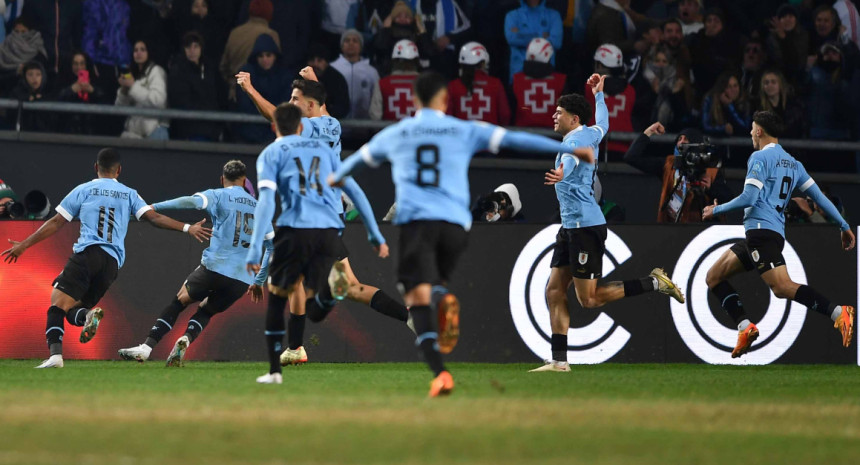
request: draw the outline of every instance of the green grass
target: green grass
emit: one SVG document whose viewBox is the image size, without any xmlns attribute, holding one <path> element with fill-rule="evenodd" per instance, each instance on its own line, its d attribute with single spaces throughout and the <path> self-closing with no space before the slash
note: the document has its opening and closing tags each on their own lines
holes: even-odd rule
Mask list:
<svg viewBox="0 0 860 465">
<path fill-rule="evenodd" d="M 323 464 L 346 463 L 433 464 L 721 464 L 857 464 L 860 460 L 860 370 L 851 366 L 720 367 L 700 365 L 607 365 L 574 367 L 572 373 L 525 373 L 535 365 L 451 364 L 457 387 L 451 398 L 425 399 L 430 375 L 421 364 L 312 364 L 285 370 L 285 385 L 257 386 L 253 379 L 267 370 L 263 363 L 189 363 L 184 369 L 168 369 L 157 363 L 67 361 L 62 370 L 33 370 L 36 361 L 0 361 L 0 464 L 233 464 L 258 463 Z"/>
</svg>

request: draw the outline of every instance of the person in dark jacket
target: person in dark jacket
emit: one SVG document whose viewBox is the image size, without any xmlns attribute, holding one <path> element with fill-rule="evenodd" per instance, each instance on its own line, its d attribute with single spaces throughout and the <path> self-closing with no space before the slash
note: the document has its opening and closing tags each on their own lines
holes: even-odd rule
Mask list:
<svg viewBox="0 0 860 465">
<path fill-rule="evenodd" d="M 307 65 L 312 67 L 320 83 L 322 83 L 326 91 L 327 97 L 325 102 L 327 110 L 332 117 L 339 119 L 346 117 L 350 110 L 350 103 L 347 83 L 343 75 L 337 70 L 330 66 L 328 59 L 329 52 L 324 45 L 317 43 L 312 43 L 309 48 Z"/>
<path fill-rule="evenodd" d="M 58 76 L 58 90 L 55 97 L 58 101 L 74 103 L 109 103 L 102 88 L 93 82 L 95 71 L 93 64 L 88 55 L 82 51 L 77 51 L 72 54 L 70 66 Z M 90 114 L 62 113 L 57 115 L 57 127 L 60 132 L 75 134 L 96 134 L 101 126 L 98 122 L 100 117 Z"/>
<path fill-rule="evenodd" d="M 73 50 L 80 49 L 82 33 L 82 0 L 26 0 L 21 16 L 27 17 L 32 23 L 34 28 L 41 32 L 46 47 L 48 62 L 47 71 L 55 75 L 58 73 L 61 60 L 69 57 Z"/>
<path fill-rule="evenodd" d="M 9 98 L 24 102 L 37 102 L 47 100 L 48 92 L 48 77 L 43 65 L 37 61 L 30 61 L 24 65 L 19 83 L 11 92 Z M 6 113 L 10 124 L 14 127 L 19 121 L 22 131 L 50 132 L 53 127 L 51 113 L 40 111 L 32 111 L 19 113 L 19 111 L 10 111 Z"/>
<path fill-rule="evenodd" d="M 168 73 L 168 96 L 169 108 L 178 109 L 204 111 L 216 111 L 220 110 L 217 86 L 217 71 L 214 65 L 204 59 L 205 53 L 205 46 L 203 38 L 195 31 L 189 31 L 182 38 L 183 52 L 175 57 Z M 221 131 L 221 124 L 216 122 L 200 121 L 188 119 L 174 119 L 171 124 L 171 139 L 207 141 L 218 141 Z"/>
<path fill-rule="evenodd" d="M 382 23 L 382 27 L 374 38 L 372 46 L 373 52 L 372 63 L 384 76 L 391 73 L 391 52 L 394 46 L 399 40 L 406 39 L 415 43 L 421 57 L 429 57 L 433 52 L 432 48 L 434 44 L 429 34 L 424 28 L 423 24 L 415 20 L 415 13 L 407 3 L 401 0 L 394 4 L 390 13 Z M 428 65 L 430 60 L 425 60 Z"/>
<path fill-rule="evenodd" d="M 266 100 L 276 105 L 290 100 L 291 88 L 288 84 L 298 72 L 288 69 L 281 64 L 282 54 L 270 35 L 261 34 L 257 39 L 247 64 L 240 69 L 240 71 L 249 73 L 256 89 Z M 274 139 L 274 135 L 269 125 L 257 124 L 239 124 L 236 129 L 240 140 L 250 143 L 268 143 Z M 237 92 L 237 104 L 240 112 L 254 115 L 258 114 L 257 108 L 248 96 L 243 92 Z"/>
<path fill-rule="evenodd" d="M 695 80 L 695 87 L 700 95 L 704 95 L 715 83 L 718 76 L 725 70 L 734 69 L 739 63 L 741 55 L 741 49 L 737 34 L 727 30 L 724 15 L 720 9 L 715 8 L 708 11 L 705 16 L 705 27 L 693 36 L 690 45 L 690 50 L 693 62 L 692 69 Z"/>
<path fill-rule="evenodd" d="M 186 32 L 195 31 L 202 37 L 205 44 L 203 55 L 205 62 L 218 64 L 224 51 L 232 19 L 233 12 L 228 6 L 228 2 L 214 2 L 210 0 L 175 0 L 173 6 L 174 24 L 177 36 L 181 40 Z"/>
</svg>

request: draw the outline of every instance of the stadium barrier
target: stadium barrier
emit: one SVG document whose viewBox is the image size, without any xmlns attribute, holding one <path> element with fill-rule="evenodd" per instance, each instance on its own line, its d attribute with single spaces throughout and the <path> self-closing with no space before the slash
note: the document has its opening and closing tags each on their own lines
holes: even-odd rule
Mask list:
<svg viewBox="0 0 860 465">
<path fill-rule="evenodd" d="M 857 342 L 845 350 L 829 319 L 798 304 L 774 298 L 755 272 L 744 274 L 732 280 L 762 335 L 746 357 L 730 359 L 737 331 L 705 286 L 705 272 L 721 253 L 744 234 L 742 226 L 647 226 L 611 225 L 604 262 L 604 279 L 619 280 L 645 276 L 654 267 L 663 266 L 683 289 L 688 303 L 679 304 L 656 292 L 615 302 L 597 310 L 582 309 L 571 292 L 570 360 L 575 363 L 620 362 L 746 364 L 791 363 L 860 363 Z M 557 225 L 513 224 L 480 224 L 473 227 L 468 248 L 449 287 L 462 300 L 461 340 L 450 360 L 484 362 L 537 362 L 550 356 L 548 312 L 544 292 Z M 127 259 L 118 279 L 100 304 L 107 312 L 97 337 L 87 345 L 78 344 L 75 329 L 67 325 L 66 359 L 116 359 L 116 349 L 139 344 L 188 274 L 197 266 L 203 246 L 186 236 L 133 223 L 126 239 Z M 0 263 L 0 358 L 39 358 L 46 355 L 44 328 L 52 282 L 65 263 L 78 232 L 75 223 L 61 230 L 55 237 L 28 250 L 15 265 Z M 304 342 L 312 362 L 416 361 L 413 336 L 404 324 L 382 316 L 359 304 L 341 303 L 323 324 L 308 324 Z M 799 283 L 808 283 L 838 303 L 857 305 L 859 255 L 842 251 L 835 226 L 789 226 L 784 254 L 790 275 Z M 263 333 L 265 306 L 244 298 L 225 314 L 216 316 L 188 352 L 189 360 L 263 360 L 266 354 Z M 374 256 L 361 226 L 351 224 L 345 233 L 353 268 L 360 279 L 397 296 L 395 281 L 397 234 L 394 226 L 382 225 L 394 256 L 384 261 Z M 163 360 L 195 311 L 190 307 L 154 352 L 154 359 Z M 0 222 L 0 238 L 22 239 L 40 226 L 41 222 Z"/>
</svg>

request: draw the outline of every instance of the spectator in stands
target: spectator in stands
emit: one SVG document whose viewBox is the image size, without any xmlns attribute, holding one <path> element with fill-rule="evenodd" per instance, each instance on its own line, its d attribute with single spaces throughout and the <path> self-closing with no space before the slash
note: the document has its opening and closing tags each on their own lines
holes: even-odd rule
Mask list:
<svg viewBox="0 0 860 465">
<path fill-rule="evenodd" d="M 589 53 L 603 44 L 610 43 L 614 44 L 625 53 L 632 53 L 634 49 L 634 42 L 637 38 L 636 31 L 636 26 L 630 14 L 624 10 L 629 7 L 630 0 L 601 0 L 594 7 L 589 18 L 586 33 L 586 43 Z"/>
<path fill-rule="evenodd" d="M 171 11 L 174 0 L 127 0 L 131 10 L 127 36 L 132 40 L 144 40 L 148 46 L 149 60 L 159 65 L 163 69 L 167 68 L 169 59 L 179 46 L 176 39 L 174 21 Z"/>
<path fill-rule="evenodd" d="M 780 7 L 775 18 L 771 20 L 770 35 L 768 39 L 768 47 L 776 65 L 784 71 L 789 80 L 796 84 L 802 82 L 807 60 L 809 45 L 809 35 L 805 29 L 799 26 L 797 10 L 791 4 L 785 4 Z"/>
<path fill-rule="evenodd" d="M 280 50 L 272 37 L 267 34 L 261 34 L 257 39 L 252 52 L 248 59 L 247 64 L 239 71 L 248 73 L 255 89 L 266 100 L 276 105 L 289 100 L 292 87 L 289 84 L 297 73 L 293 70 L 289 70 L 280 63 L 281 55 Z M 274 139 L 274 134 L 269 125 L 253 124 L 241 124 L 236 127 L 240 141 L 251 143 L 268 143 Z M 238 110 L 243 113 L 255 115 L 259 112 L 252 100 L 243 92 L 237 92 Z"/>
<path fill-rule="evenodd" d="M 30 28 L 25 18 L 17 18 L 11 32 L 0 45 L 0 89 L 4 89 L 0 93 L 5 93 L 7 89 L 11 89 L 18 83 L 24 64 L 30 61 L 37 61 L 47 63 L 46 51 L 41 33 L 37 30 Z"/>
<path fill-rule="evenodd" d="M 809 49 L 808 48 L 807 66 L 810 67 L 816 62 L 821 48 L 826 42 L 836 42 L 839 40 L 841 23 L 835 9 L 828 5 L 821 5 L 813 11 L 814 30 L 810 36 Z"/>
<path fill-rule="evenodd" d="M 279 50 L 281 42 L 278 33 L 269 27 L 273 11 L 271 0 L 251 0 L 248 10 L 249 17 L 247 22 L 235 28 L 230 32 L 219 67 L 221 77 L 229 86 L 229 96 L 234 102 L 236 98 L 235 85 L 235 75 L 248 61 L 256 42 L 262 33 L 270 36 Z"/>
<path fill-rule="evenodd" d="M 13 189 L 0 178 L 0 218 L 10 218 L 10 208 L 18 199 Z"/>
<path fill-rule="evenodd" d="M 166 75 L 164 69 L 151 60 L 148 51 L 148 44 L 142 40 L 134 41 L 132 57 L 133 61 L 129 72 L 121 75 L 118 80 L 120 88 L 116 97 L 115 105 L 165 109 L 167 101 L 167 90 Z M 120 137 L 125 138 L 147 138 L 159 140 L 168 140 L 168 120 L 138 116 L 130 116 L 126 119 L 125 128 Z"/>
<path fill-rule="evenodd" d="M 662 30 L 661 46 L 670 54 L 669 58 L 673 61 L 678 76 L 689 84 L 690 82 L 690 72 L 692 65 L 692 60 L 690 51 L 685 42 L 681 21 L 675 18 L 671 18 L 663 23 Z"/>
<path fill-rule="evenodd" d="M 761 74 L 766 64 L 767 58 L 765 51 L 764 43 L 758 39 L 750 39 L 744 47 L 744 52 L 742 60 L 741 73 L 740 81 L 742 92 L 744 92 L 748 100 L 754 100 L 758 95 L 761 78 Z"/>
<path fill-rule="evenodd" d="M 273 13 L 270 27 L 278 33 L 282 45 L 281 50 L 282 55 L 281 65 L 288 69 L 300 69 L 306 60 L 306 53 L 314 26 L 312 19 L 312 12 L 318 0 L 280 0 L 273 3 Z M 285 83 L 289 88 L 289 82 Z"/>
<path fill-rule="evenodd" d="M 46 47 L 48 62 L 47 71 L 55 76 L 58 72 L 61 60 L 66 61 L 73 51 L 81 48 L 82 26 L 82 5 L 81 0 L 26 0 L 22 12 L 22 16 L 27 17 L 33 28 L 41 31 Z"/>
<path fill-rule="evenodd" d="M 374 63 L 377 69 L 384 73 L 389 72 L 392 49 L 399 40 L 409 40 L 415 44 L 419 54 L 425 61 L 425 65 L 429 65 L 429 57 L 432 52 L 433 43 L 422 23 L 416 20 L 414 12 L 407 3 L 401 0 L 396 2 L 392 8 L 390 13 L 382 23 L 382 27 L 374 38 Z"/>
<path fill-rule="evenodd" d="M 450 79 L 456 76 L 457 72 L 458 47 L 468 41 L 471 36 L 471 22 L 469 16 L 472 12 L 470 0 L 412 0 L 416 12 L 417 20 L 423 24 L 431 39 L 436 43 L 430 58 L 430 67 L 446 76 Z"/>
<path fill-rule="evenodd" d="M 370 64 L 368 59 L 362 59 L 361 54 L 364 45 L 361 33 L 353 28 L 344 32 L 341 38 L 341 56 L 330 65 L 339 71 L 346 80 L 350 97 L 350 112 L 347 117 L 365 119 L 369 117 L 369 108 L 373 89 L 379 79 L 379 74 Z"/>
<path fill-rule="evenodd" d="M 329 64 L 328 57 L 330 56 L 328 51 L 323 44 L 314 43 L 309 46 L 307 65 L 313 67 L 315 74 L 318 78 L 319 82 L 323 84 L 327 95 L 325 104 L 328 112 L 332 117 L 339 119 L 344 118 L 349 114 L 350 108 L 350 101 L 347 83 L 343 75 Z"/>
<path fill-rule="evenodd" d="M 849 73 L 843 71 L 854 69 L 856 59 L 851 52 L 846 56 L 842 47 L 834 42 L 828 42 L 820 47 L 816 63 L 809 71 L 808 80 L 807 113 L 810 123 L 810 138 L 817 139 L 846 140 L 850 138 L 852 121 L 856 118 L 856 109 L 845 102 L 852 102 L 854 95 L 848 81 Z M 854 46 L 850 41 L 847 45 Z"/>
<path fill-rule="evenodd" d="M 510 49 L 509 82 L 513 82 L 513 76 L 523 70 L 523 64 L 525 60 L 526 50 L 534 38 L 542 38 L 547 40 L 553 49 L 560 49 L 562 45 L 562 22 L 560 14 L 546 6 L 546 0 L 520 0 L 520 8 L 508 12 L 505 18 L 505 36 Z M 551 63 L 555 66 L 555 61 L 553 56 Z"/>
<path fill-rule="evenodd" d="M 794 96 L 790 85 L 780 71 L 773 69 L 762 72 L 760 87 L 758 97 L 754 101 L 754 110 L 759 111 L 773 111 L 783 119 L 785 129 L 783 133 L 784 137 L 790 139 L 799 139 L 805 136 L 804 123 L 805 125 L 804 111 L 802 105 Z"/>
<path fill-rule="evenodd" d="M 550 127 L 553 122 L 553 116 L 558 98 L 564 93 L 566 85 L 566 75 L 556 72 L 551 62 L 554 52 L 553 46 L 546 38 L 534 38 L 526 49 L 525 59 L 522 71 L 513 75 L 513 92 L 516 99 L 516 125 L 530 127 Z"/>
<path fill-rule="evenodd" d="M 30 61 L 23 66 L 21 77 L 18 84 L 12 91 L 9 97 L 18 101 L 31 102 L 45 101 L 49 91 L 47 74 L 42 63 L 35 61 Z M 31 131 L 48 132 L 53 129 L 53 118 L 50 112 L 31 111 L 19 113 L 19 111 L 11 111 L 6 114 L 11 124 L 15 125 L 15 118 L 19 122 L 22 131 Z"/>
<path fill-rule="evenodd" d="M 127 29 L 129 22 L 130 8 L 125 0 L 88 0 L 83 3 L 84 21 L 82 43 L 82 49 L 92 60 L 95 72 L 90 75 L 90 81 L 112 95 L 118 90 L 117 80 L 120 68 L 127 68 L 131 62 L 131 45 L 127 36 Z"/>
<path fill-rule="evenodd" d="M 624 63 L 624 55 L 618 47 L 612 44 L 603 44 L 593 54 L 593 72 L 603 75 L 608 75 L 604 83 L 604 98 L 609 114 L 609 123 L 610 131 L 627 132 L 633 131 L 633 110 L 638 98 L 636 90 L 629 82 Z M 607 143 L 607 151 L 624 154 L 629 147 L 629 142 L 611 141 Z M 593 109 L 595 102 L 591 87 L 586 84 L 583 93 Z M 594 117 L 589 124 L 594 124 Z"/>
<path fill-rule="evenodd" d="M 833 4 L 833 8 L 836 12 L 841 23 L 845 29 L 843 34 L 858 47 L 860 47 L 860 13 L 857 8 L 856 3 L 852 0 L 836 0 Z"/>
<path fill-rule="evenodd" d="M 702 4 L 701 0 L 680 0 L 678 7 L 678 13 L 682 26 L 683 36 L 690 36 L 697 33 L 704 28 L 702 9 Z"/>
<path fill-rule="evenodd" d="M 653 56 L 648 59 L 644 65 L 643 76 L 650 84 L 653 91 L 657 96 L 657 100 L 653 106 L 651 114 L 651 119 L 660 123 L 667 128 L 675 128 L 689 117 L 692 99 L 692 91 L 687 81 L 677 75 L 677 71 L 670 52 L 662 47 L 657 49 Z"/>
<path fill-rule="evenodd" d="M 58 77 L 59 89 L 57 93 L 57 100 L 72 103 L 107 103 L 109 99 L 101 87 L 92 82 L 95 74 L 95 69 L 87 54 L 81 50 L 72 54 L 70 67 Z M 97 116 L 88 114 L 68 113 L 63 113 L 58 115 L 57 129 L 63 132 L 74 134 L 95 134 L 99 128 Z M 67 69 L 64 65 L 60 69 Z"/>
<path fill-rule="evenodd" d="M 346 30 L 356 28 L 356 22 L 360 6 L 362 2 L 359 0 L 325 0 L 323 6 L 322 13 L 320 37 L 321 41 L 327 48 L 337 49 L 339 44 L 340 37 Z M 366 37 L 369 41 L 370 36 Z M 328 59 L 331 57 L 324 57 Z"/>
<path fill-rule="evenodd" d="M 363 0 L 358 3 L 357 14 L 354 27 L 362 33 L 366 42 L 371 42 L 383 27 L 383 19 L 389 16 L 396 0 Z M 340 34 L 335 40 L 335 44 L 339 43 Z M 421 19 L 416 15 L 416 23 Z M 414 3 L 410 0 L 409 2 L 410 6 Z"/>
<path fill-rule="evenodd" d="M 692 58 L 692 68 L 696 89 L 700 95 L 705 94 L 714 84 L 716 79 L 722 72 L 736 67 L 740 57 L 740 45 L 736 34 L 732 34 L 724 28 L 724 17 L 721 9 L 715 8 L 708 11 L 705 17 L 705 27 L 691 38 L 690 50 Z"/>
<path fill-rule="evenodd" d="M 184 0 L 182 4 L 175 3 L 173 11 L 177 37 L 182 38 L 188 31 L 196 31 L 201 37 L 205 45 L 203 58 L 206 63 L 219 64 L 224 51 L 229 27 L 234 11 L 226 5 L 228 1 L 220 5 L 216 2 L 210 5 L 211 0 Z"/>
<path fill-rule="evenodd" d="M 468 120 L 478 120 L 499 125 L 506 125 L 510 123 L 511 115 L 506 93 L 504 87 L 499 79 L 487 74 L 490 57 L 483 45 L 476 42 L 469 42 L 461 48 L 459 57 L 460 67 L 460 77 L 450 82 L 448 86 L 449 99 L 447 113 L 458 118 Z"/>
<path fill-rule="evenodd" d="M 195 31 L 189 31 L 182 37 L 183 53 L 174 58 L 168 77 L 168 99 L 170 108 L 203 111 L 216 111 L 220 109 L 217 89 L 218 77 L 214 67 L 204 59 L 205 53 L 205 40 Z M 199 121 L 187 119 L 178 119 L 171 122 L 171 139 L 206 141 L 215 141 L 219 140 L 222 124 L 215 122 Z"/>
<path fill-rule="evenodd" d="M 717 78 L 716 82 L 704 99 L 702 110 L 702 125 L 705 132 L 712 135 L 745 137 L 751 125 L 751 118 L 750 109 L 745 94 L 741 91 L 739 79 L 734 72 L 726 71 Z"/>
<path fill-rule="evenodd" d="M 414 82 L 418 75 L 420 54 L 417 45 L 412 41 L 404 39 L 396 43 L 391 52 L 392 74 L 379 80 L 374 87 L 369 113 L 371 119 L 375 120 L 398 121 L 403 118 L 414 115 L 416 109 L 413 99 L 413 88 Z"/>
</svg>

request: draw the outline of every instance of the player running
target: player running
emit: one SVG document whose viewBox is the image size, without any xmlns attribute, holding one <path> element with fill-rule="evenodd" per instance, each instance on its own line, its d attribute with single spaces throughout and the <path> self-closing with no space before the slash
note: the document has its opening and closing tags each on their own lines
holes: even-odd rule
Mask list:
<svg viewBox="0 0 860 465">
<path fill-rule="evenodd" d="M 7 263 L 14 263 L 30 247 L 50 237 L 75 218 L 80 218 L 80 235 L 73 248 L 74 253 L 54 282 L 50 307 L 47 313 L 46 336 L 51 356 L 35 368 L 62 368 L 64 364 L 62 353 L 62 343 L 64 332 L 64 319 L 74 326 L 82 327 L 79 341 L 86 344 L 95 336 L 100 322 L 104 317 L 104 309 L 95 306 L 112 284 L 125 260 L 124 241 L 131 216 L 145 220 L 160 228 L 186 232 L 202 242 L 211 236 L 211 230 L 202 226 L 204 220 L 192 225 L 182 223 L 157 213 L 135 191 L 116 180 L 121 173 L 120 154 L 113 148 L 104 148 L 98 154 L 95 168 L 98 178 L 80 185 L 71 191 L 56 208 L 58 214 L 43 224 L 37 231 L 21 242 L 9 240 L 14 246 L 1 253 Z"/>
<path fill-rule="evenodd" d="M 265 251 L 260 272 L 254 277 L 249 276 L 245 268 L 246 249 L 250 246 L 251 233 L 255 227 L 254 212 L 257 200 L 244 189 L 246 177 L 246 165 L 238 160 L 230 160 L 223 168 L 221 178 L 222 188 L 212 189 L 151 205 L 155 211 L 174 209 L 188 209 L 205 210 L 213 221 L 213 234 L 208 248 L 203 251 L 201 263 L 186 279 L 178 292 L 153 325 L 146 340 L 138 346 L 121 349 L 117 352 L 123 359 L 143 362 L 149 359 L 152 349 L 173 327 L 180 313 L 192 303 L 201 302 L 196 313 L 190 319 L 186 331 L 176 342 L 167 359 L 167 366 L 182 367 L 186 350 L 205 328 L 213 316 L 228 309 L 245 294 L 250 294 L 253 301 L 258 302 L 262 296 L 262 285 L 267 277 L 268 260 L 274 247 L 272 241 L 275 234 L 270 222 L 261 224 L 265 230 L 264 243 Z"/>
<path fill-rule="evenodd" d="M 584 96 L 577 94 L 564 95 L 559 99 L 554 118 L 554 130 L 563 136 L 564 152 L 557 153 L 555 169 L 546 174 L 546 184 L 554 185 L 560 208 L 562 225 L 558 232 L 551 262 L 551 273 L 546 289 L 546 298 L 550 309 L 552 334 L 551 339 L 552 358 L 531 372 L 569 372 L 567 337 L 570 319 L 567 291 L 572 283 L 579 303 L 585 308 L 595 308 L 620 299 L 654 291 L 668 295 L 683 303 L 685 297 L 662 269 L 655 267 L 647 277 L 625 281 L 612 281 L 599 286 L 597 280 L 601 278 L 607 228 L 604 216 L 594 197 L 592 188 L 600 142 L 609 129 L 607 108 L 604 101 L 603 89 L 605 76 L 594 74 L 587 81 L 595 98 L 595 126 L 584 125 L 591 117 L 591 108 Z"/>
<path fill-rule="evenodd" d="M 855 310 L 853 306 L 832 304 L 827 298 L 811 287 L 793 282 L 787 272 L 783 255 L 785 222 L 784 211 L 790 201 L 795 187 L 809 196 L 822 208 L 829 218 L 840 224 L 842 246 L 847 251 L 855 246 L 855 237 L 849 226 L 829 199 L 824 195 L 801 163 L 788 154 L 779 144 L 778 138 L 783 131 L 783 124 L 779 116 L 769 110 L 754 113 L 751 134 L 755 151 L 749 158 L 744 190 L 738 197 L 723 205 L 710 205 L 703 209 L 703 220 L 743 208 L 746 240 L 737 243 L 724 253 L 708 271 L 705 282 L 737 325 L 739 332 L 737 344 L 732 352 L 732 358 L 737 358 L 748 352 L 752 344 L 759 336 L 759 330 L 747 315 L 736 291 L 728 281 L 729 277 L 755 268 L 777 298 L 790 299 L 830 318 L 841 335 L 843 346 L 848 347 L 852 339 Z"/>
<path fill-rule="evenodd" d="M 441 355 L 452 350 L 459 337 L 459 301 L 446 288 L 456 263 L 466 246 L 467 234 L 472 222 L 468 176 L 469 163 L 474 153 L 485 150 L 496 154 L 501 147 L 540 153 L 555 153 L 565 149 L 558 141 L 526 133 L 514 132 L 484 123 L 461 120 L 445 115 L 448 99 L 446 79 L 434 71 L 420 74 L 415 83 L 416 115 L 384 129 L 344 162 L 329 182 L 333 184 L 342 182 L 361 165 L 376 167 L 386 160 L 390 161 L 395 190 L 397 209 L 394 223 L 400 225 L 400 253 L 398 268 L 398 281 L 404 291 L 417 334 L 416 344 L 435 376 L 429 392 L 430 397 L 451 393 L 454 386 L 453 378 L 444 366 Z M 437 334 L 431 314 L 431 305 L 436 307 L 440 330 Z"/>
</svg>

